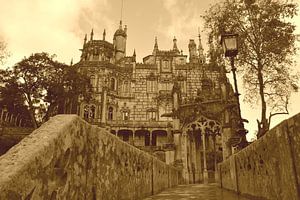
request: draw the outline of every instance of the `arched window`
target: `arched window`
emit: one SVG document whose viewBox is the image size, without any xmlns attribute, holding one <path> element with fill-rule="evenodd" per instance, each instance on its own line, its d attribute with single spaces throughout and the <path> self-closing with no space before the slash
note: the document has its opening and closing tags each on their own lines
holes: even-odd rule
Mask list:
<svg viewBox="0 0 300 200">
<path fill-rule="evenodd" d="M 88 119 L 89 117 L 89 105 L 85 105 L 84 108 L 84 119 Z"/>
<path fill-rule="evenodd" d="M 111 90 L 115 90 L 116 88 L 116 82 L 114 78 L 111 78 L 110 84 L 110 88 Z"/>
<path fill-rule="evenodd" d="M 108 112 L 108 120 L 111 121 L 113 120 L 113 108 L 111 107 L 109 107 Z"/>
<path fill-rule="evenodd" d="M 83 115 L 84 119 L 88 120 L 91 119 L 95 119 L 96 110 L 96 106 L 94 105 L 85 105 L 84 107 L 84 111 Z"/>
<path fill-rule="evenodd" d="M 95 113 L 96 107 L 93 105 L 91 105 L 90 107 L 90 111 L 89 115 L 90 113 L 90 118 L 93 119 L 95 119 Z"/>
</svg>

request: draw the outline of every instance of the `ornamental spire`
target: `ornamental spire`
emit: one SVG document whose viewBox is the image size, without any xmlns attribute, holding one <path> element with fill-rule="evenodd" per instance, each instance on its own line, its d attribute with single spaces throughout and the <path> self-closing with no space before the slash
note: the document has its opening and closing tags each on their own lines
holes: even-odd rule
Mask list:
<svg viewBox="0 0 300 200">
<path fill-rule="evenodd" d="M 90 36 L 90 40 L 93 40 L 94 33 L 92 28 L 92 30 Z"/>
<path fill-rule="evenodd" d="M 84 41 L 84 46 L 86 44 L 87 40 L 87 34 L 85 34 Z"/>
<path fill-rule="evenodd" d="M 155 52 L 158 51 L 158 46 L 157 37 L 155 37 L 155 41 L 153 53 L 157 53 Z"/>
<path fill-rule="evenodd" d="M 198 26 L 198 35 L 199 41 L 198 50 L 200 62 L 203 63 L 205 62 L 204 50 L 202 44 L 200 32 L 200 28 Z"/>
<path fill-rule="evenodd" d="M 104 28 L 103 35 L 103 41 L 105 41 L 106 34 L 106 30 Z"/>
</svg>

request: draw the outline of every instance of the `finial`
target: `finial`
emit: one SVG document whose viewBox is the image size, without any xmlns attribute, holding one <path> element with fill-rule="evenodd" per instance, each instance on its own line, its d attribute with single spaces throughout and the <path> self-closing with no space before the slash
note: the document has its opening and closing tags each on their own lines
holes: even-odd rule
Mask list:
<svg viewBox="0 0 300 200">
<path fill-rule="evenodd" d="M 94 40 L 93 39 L 94 34 L 93 29 L 92 29 L 90 37 L 90 40 Z"/>
<path fill-rule="evenodd" d="M 136 57 L 136 52 L 134 48 L 133 57 Z"/>
<path fill-rule="evenodd" d="M 176 42 L 177 42 L 177 40 L 175 36 L 174 35 L 173 44 L 173 50 L 178 50 Z"/>
<path fill-rule="evenodd" d="M 103 35 L 103 41 L 105 41 L 106 34 L 106 30 L 104 28 Z"/>
<path fill-rule="evenodd" d="M 157 35 L 155 38 L 155 42 L 154 49 L 158 49 L 158 48 Z"/>
<path fill-rule="evenodd" d="M 72 57 L 70 64 L 71 67 L 73 64 L 73 59 Z"/>
<path fill-rule="evenodd" d="M 122 29 L 122 20 L 120 20 L 119 30 L 120 29 Z"/>
<path fill-rule="evenodd" d="M 156 54 L 157 50 L 158 52 L 158 48 L 157 35 L 155 38 L 155 42 L 153 51 L 153 55 Z"/>
<path fill-rule="evenodd" d="M 84 42 L 84 46 L 86 44 L 87 40 L 87 34 L 85 34 Z"/>
</svg>

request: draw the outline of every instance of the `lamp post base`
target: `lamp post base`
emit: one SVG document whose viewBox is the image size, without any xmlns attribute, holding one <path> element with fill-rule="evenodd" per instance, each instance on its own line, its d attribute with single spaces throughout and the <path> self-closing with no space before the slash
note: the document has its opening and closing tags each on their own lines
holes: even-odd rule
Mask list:
<svg viewBox="0 0 300 200">
<path fill-rule="evenodd" d="M 203 172 L 203 182 L 204 184 L 208 184 L 208 172 L 205 168 Z"/>
</svg>

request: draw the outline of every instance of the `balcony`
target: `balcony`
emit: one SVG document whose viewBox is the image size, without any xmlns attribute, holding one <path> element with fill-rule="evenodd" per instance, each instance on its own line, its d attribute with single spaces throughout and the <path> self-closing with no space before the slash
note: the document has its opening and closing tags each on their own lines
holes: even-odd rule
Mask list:
<svg viewBox="0 0 300 200">
<path fill-rule="evenodd" d="M 116 120 L 112 121 L 107 121 L 107 125 L 111 126 L 112 127 L 116 127 L 123 128 L 121 127 L 132 128 L 166 128 L 170 126 L 170 121 L 136 121 L 130 120 L 126 121 L 122 120 Z"/>
</svg>

